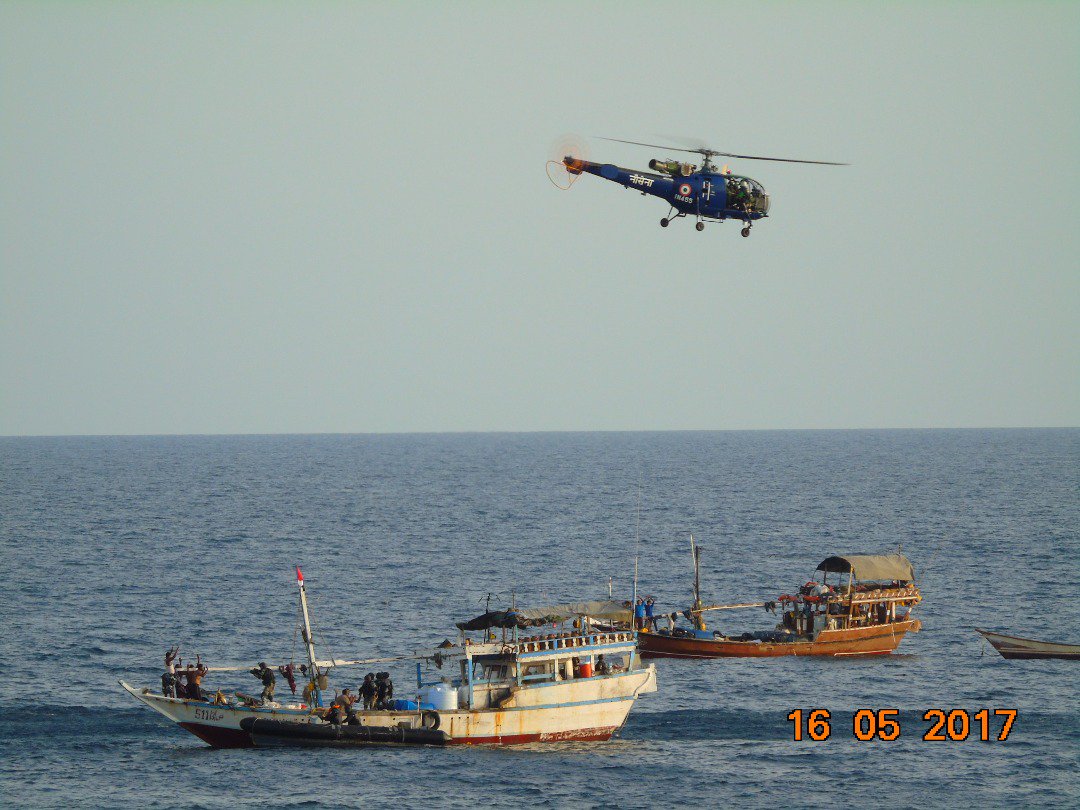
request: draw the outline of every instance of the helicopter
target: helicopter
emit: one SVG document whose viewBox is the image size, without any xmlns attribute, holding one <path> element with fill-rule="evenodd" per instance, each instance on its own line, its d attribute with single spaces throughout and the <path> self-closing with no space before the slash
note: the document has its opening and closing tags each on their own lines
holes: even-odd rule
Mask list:
<svg viewBox="0 0 1080 810">
<path fill-rule="evenodd" d="M 702 146 L 695 148 L 680 148 L 609 138 L 601 138 L 609 141 L 659 149 L 693 153 L 701 156 L 701 166 L 669 159 L 651 159 L 648 165 L 655 173 L 633 170 L 610 164 L 600 164 L 570 155 L 563 157 L 562 165 L 571 176 L 571 182 L 584 173 L 592 174 L 641 193 L 658 197 L 670 204 L 669 213 L 659 221 L 665 229 L 674 219 L 690 216 L 696 217 L 696 230 L 703 232 L 706 220 L 720 222 L 729 219 L 743 221 L 742 236 L 749 237 L 754 222 L 769 215 L 770 198 L 761 183 L 749 177 L 732 174 L 726 165 L 719 170 L 712 161 L 715 157 L 838 166 L 847 163 L 743 155 L 718 151 Z"/>
</svg>

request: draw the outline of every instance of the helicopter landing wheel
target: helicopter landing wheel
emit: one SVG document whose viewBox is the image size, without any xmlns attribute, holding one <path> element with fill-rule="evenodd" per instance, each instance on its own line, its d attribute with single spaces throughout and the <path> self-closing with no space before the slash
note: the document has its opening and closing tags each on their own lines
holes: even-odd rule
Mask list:
<svg viewBox="0 0 1080 810">
<path fill-rule="evenodd" d="M 749 226 L 745 227 L 741 230 L 741 234 L 745 239 L 745 237 L 749 237 L 750 233 L 750 227 Z"/>
<path fill-rule="evenodd" d="M 705 226 L 704 222 L 697 222 L 695 226 L 697 231 L 703 231 Z"/>
<path fill-rule="evenodd" d="M 666 218 L 662 218 L 660 221 L 660 225 L 665 228 L 669 226 L 670 222 L 670 220 Z"/>
</svg>

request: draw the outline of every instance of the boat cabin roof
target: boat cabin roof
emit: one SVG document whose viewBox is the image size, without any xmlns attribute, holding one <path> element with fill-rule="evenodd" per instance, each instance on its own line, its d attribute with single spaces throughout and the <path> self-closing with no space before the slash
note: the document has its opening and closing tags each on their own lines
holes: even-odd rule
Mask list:
<svg viewBox="0 0 1080 810">
<path fill-rule="evenodd" d="M 629 605 L 611 600 L 593 600 L 530 608 L 518 608 L 487 612 L 468 621 L 456 623 L 458 628 L 465 631 L 482 630 L 496 628 L 518 628 L 539 627 L 566 621 L 573 618 L 586 616 L 607 621 L 629 621 L 632 617 Z"/>
<path fill-rule="evenodd" d="M 852 573 L 856 580 L 865 581 L 891 581 L 910 582 L 914 581 L 914 570 L 909 560 L 901 554 L 892 554 L 888 555 L 854 555 L 832 556 L 825 559 L 816 569 L 823 572 Z"/>
</svg>

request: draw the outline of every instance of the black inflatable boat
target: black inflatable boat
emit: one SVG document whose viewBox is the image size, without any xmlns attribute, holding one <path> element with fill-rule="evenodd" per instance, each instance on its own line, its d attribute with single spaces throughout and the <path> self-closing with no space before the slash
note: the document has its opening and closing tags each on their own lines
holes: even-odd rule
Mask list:
<svg viewBox="0 0 1080 810">
<path fill-rule="evenodd" d="M 418 745 L 439 746 L 446 745 L 450 739 L 446 732 L 426 728 L 378 727 L 355 725 L 340 725 L 328 723 L 300 723 L 258 718 L 244 718 L 240 723 L 243 730 L 247 732 L 257 746 L 376 746 L 397 745 L 414 746 Z"/>
</svg>

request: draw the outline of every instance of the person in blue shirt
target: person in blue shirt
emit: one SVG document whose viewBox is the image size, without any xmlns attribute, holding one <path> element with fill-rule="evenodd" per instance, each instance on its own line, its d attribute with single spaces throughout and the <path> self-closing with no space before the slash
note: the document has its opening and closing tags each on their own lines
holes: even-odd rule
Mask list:
<svg viewBox="0 0 1080 810">
<path fill-rule="evenodd" d="M 645 621 L 646 609 L 643 599 L 638 598 L 634 608 L 635 628 L 639 630 L 643 629 Z"/>
<path fill-rule="evenodd" d="M 654 610 L 655 604 L 654 600 L 650 595 L 645 602 L 645 625 L 652 630 L 656 629 L 655 625 Z"/>
</svg>

